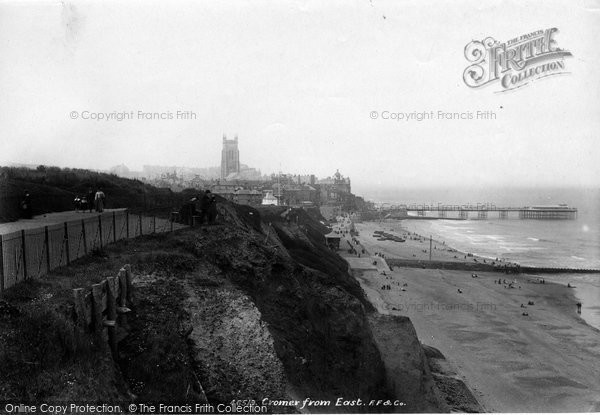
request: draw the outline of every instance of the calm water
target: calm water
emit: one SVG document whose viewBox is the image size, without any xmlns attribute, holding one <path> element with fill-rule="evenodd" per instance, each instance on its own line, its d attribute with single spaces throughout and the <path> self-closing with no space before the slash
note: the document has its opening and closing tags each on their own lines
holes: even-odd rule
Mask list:
<svg viewBox="0 0 600 415">
<path fill-rule="evenodd" d="M 490 258 L 500 257 L 524 265 L 600 269 L 600 189 L 499 189 L 471 191 L 453 189 L 403 190 L 390 190 L 375 192 L 371 199 L 379 202 L 400 203 L 459 204 L 491 202 L 498 206 L 524 206 L 565 203 L 579 210 L 577 220 L 522 220 L 516 219 L 500 220 L 491 218 L 486 220 L 403 220 L 403 226 L 413 232 L 445 241 L 447 245 L 463 251 Z M 565 284 L 569 282 L 576 287 L 576 294 L 583 302 L 582 318 L 600 329 L 600 274 L 569 274 L 565 275 L 544 276 L 548 279 Z"/>
</svg>

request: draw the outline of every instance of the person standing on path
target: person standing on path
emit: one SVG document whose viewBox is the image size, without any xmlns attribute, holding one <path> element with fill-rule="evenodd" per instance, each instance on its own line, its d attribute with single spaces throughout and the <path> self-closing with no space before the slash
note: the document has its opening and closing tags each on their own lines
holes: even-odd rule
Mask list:
<svg viewBox="0 0 600 415">
<path fill-rule="evenodd" d="M 201 226 L 204 222 L 205 218 L 208 220 L 209 211 L 209 207 L 211 199 L 211 194 L 210 190 L 206 189 L 204 194 L 200 197 L 199 205 L 200 213 L 200 224 Z"/>
<path fill-rule="evenodd" d="M 209 197 L 209 202 L 207 211 L 208 217 L 208 223 L 212 225 L 215 221 L 217 216 L 217 212 L 216 199 L 214 195 L 215 194 L 210 194 Z"/>
<path fill-rule="evenodd" d="M 104 204 L 105 196 L 104 192 L 99 188 L 96 193 L 94 199 L 96 207 L 96 211 L 100 213 L 102 213 L 104 208 Z"/>
<path fill-rule="evenodd" d="M 95 195 L 91 187 L 88 190 L 86 199 L 87 203 L 87 208 L 89 209 L 89 213 L 91 213 L 93 209 L 94 205 L 94 201 Z"/>
</svg>

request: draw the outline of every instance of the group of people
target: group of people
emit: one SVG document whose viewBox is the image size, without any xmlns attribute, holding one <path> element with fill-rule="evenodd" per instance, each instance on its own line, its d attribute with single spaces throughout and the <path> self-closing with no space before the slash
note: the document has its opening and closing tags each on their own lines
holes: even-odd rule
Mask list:
<svg viewBox="0 0 600 415">
<path fill-rule="evenodd" d="M 217 215 L 217 205 L 215 195 L 209 190 L 205 190 L 205 192 L 198 195 L 184 204 L 180 212 L 181 216 L 180 217 L 181 222 L 192 225 L 193 217 L 198 215 L 199 224 L 201 225 L 207 222 L 211 224 L 215 222 Z"/>
<path fill-rule="evenodd" d="M 92 188 L 89 188 L 87 195 L 82 197 L 76 196 L 74 200 L 75 211 L 85 211 L 89 209 L 89 213 L 94 209 L 99 213 L 103 212 L 105 203 L 106 195 L 100 188 L 95 192 L 93 192 Z M 33 208 L 31 195 L 28 190 L 25 190 L 19 205 L 22 219 L 33 219 Z"/>
<path fill-rule="evenodd" d="M 99 188 L 95 193 L 90 187 L 86 195 L 82 197 L 76 196 L 74 200 L 75 210 L 84 212 L 88 209 L 90 213 L 94 208 L 96 212 L 102 213 L 104 209 L 105 202 L 106 196 L 104 192 Z"/>
</svg>

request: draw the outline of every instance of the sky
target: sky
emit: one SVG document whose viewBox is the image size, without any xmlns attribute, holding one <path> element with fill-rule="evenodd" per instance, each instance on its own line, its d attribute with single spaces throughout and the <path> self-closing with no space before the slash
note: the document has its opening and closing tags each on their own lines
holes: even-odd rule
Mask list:
<svg viewBox="0 0 600 415">
<path fill-rule="evenodd" d="M 518 186 L 600 187 L 600 47 L 600 1 L 434 1 L 430 0 L 256 1 L 147 1 L 0 1 L 0 165 L 20 163 L 103 169 L 122 164 L 139 171 L 145 165 L 204 167 L 220 165 L 222 135 L 239 137 L 240 161 L 267 174 L 279 171 L 327 177 L 338 171 L 351 178 L 355 190 L 377 187 Z M 552 27 L 560 29 L 554 36 L 557 45 L 573 54 L 564 59 L 565 74 L 535 80 L 523 87 L 504 92 L 498 82 L 478 89 L 466 86 L 462 74 L 470 64 L 463 53 L 468 42 L 492 37 L 501 42 Z M 495 119 L 460 119 L 392 120 L 390 113 L 432 112 L 460 113 L 494 112 Z M 167 119 L 147 119 L 146 113 L 159 113 Z M 189 119 L 177 119 L 177 113 L 193 112 Z M 125 113 L 131 118 L 116 120 Z M 112 119 L 92 119 L 103 115 Z"/>
</svg>

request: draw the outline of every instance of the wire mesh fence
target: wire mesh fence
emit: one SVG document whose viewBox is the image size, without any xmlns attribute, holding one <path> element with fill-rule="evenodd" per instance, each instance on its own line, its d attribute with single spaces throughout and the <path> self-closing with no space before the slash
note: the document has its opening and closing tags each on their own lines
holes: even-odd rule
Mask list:
<svg viewBox="0 0 600 415">
<path fill-rule="evenodd" d="M 120 240 L 156 233 L 162 233 L 180 229 L 188 226 L 167 219 L 137 214 L 131 214 L 126 210 L 101 213 L 91 217 L 31 229 L 18 231 L 0 236 L 0 293 L 6 289 L 25 279 L 41 277 L 53 269 L 67 265 L 72 261 L 82 257 L 93 251 Z"/>
</svg>

